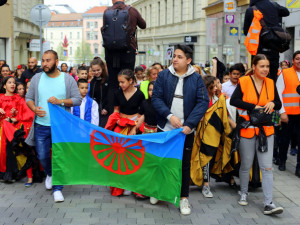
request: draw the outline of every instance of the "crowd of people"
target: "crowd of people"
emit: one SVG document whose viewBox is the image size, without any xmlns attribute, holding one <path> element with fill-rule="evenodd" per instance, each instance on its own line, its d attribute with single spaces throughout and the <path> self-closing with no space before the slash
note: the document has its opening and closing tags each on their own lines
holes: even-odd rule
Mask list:
<svg viewBox="0 0 300 225">
<path fill-rule="evenodd" d="M 64 201 L 61 184 L 52 186 L 51 151 L 51 126 L 48 102 L 61 106 L 72 114 L 95 125 L 126 135 L 131 135 L 170 131 L 181 127 L 186 137 L 183 151 L 180 211 L 184 216 L 192 213 L 188 199 L 190 182 L 202 187 L 202 195 L 207 198 L 214 198 L 210 186 L 210 177 L 227 182 L 231 188 L 238 188 L 234 179 L 240 178 L 239 204 L 243 206 L 248 204 L 248 186 L 254 176 L 254 161 L 258 161 L 261 177 L 258 182 L 261 183 L 264 195 L 264 214 L 278 214 L 283 212 L 283 208 L 275 206 L 272 197 L 273 182 L 272 163 L 279 165 L 279 170 L 284 171 L 287 158 L 287 153 L 292 138 L 291 155 L 297 155 L 296 176 L 300 177 L 300 157 L 296 149 L 300 144 L 300 107 L 300 51 L 294 52 L 292 64 L 287 61 L 281 62 L 277 81 L 268 78 L 270 63 L 265 55 L 259 54 L 254 57 L 250 69 L 241 63 L 234 64 L 228 69 L 216 58 L 212 59 L 212 69 L 206 69 L 192 64 L 192 51 L 187 45 L 177 45 L 171 65 L 166 69 L 158 62 L 146 68 L 146 65 L 137 66 L 134 71 L 130 69 L 122 69 L 118 75 L 119 89 L 114 92 L 113 100 L 109 96 L 108 70 L 105 63 L 100 57 L 96 57 L 90 62 L 90 66 L 80 65 L 76 71 L 73 67 L 69 72 L 66 64 L 59 65 L 57 52 L 50 50 L 43 54 L 42 68 L 37 67 L 37 60 L 33 58 L 28 59 L 28 69 L 23 65 L 19 65 L 14 73 L 4 61 L 0 60 L 1 82 L 0 107 L 1 125 L 0 179 L 9 184 L 27 175 L 26 187 L 30 187 L 33 182 L 41 182 L 45 173 L 45 188 L 53 190 L 55 203 Z M 112 196 L 131 195 L 131 191 L 111 186 Z M 150 199 L 150 204 L 156 204 L 159 200 L 153 197 L 148 197 L 138 193 L 133 193 L 137 199 Z M 114 107 L 112 112 L 108 107 L 111 103 Z M 23 148 L 18 147 L 21 142 Z"/>
</svg>

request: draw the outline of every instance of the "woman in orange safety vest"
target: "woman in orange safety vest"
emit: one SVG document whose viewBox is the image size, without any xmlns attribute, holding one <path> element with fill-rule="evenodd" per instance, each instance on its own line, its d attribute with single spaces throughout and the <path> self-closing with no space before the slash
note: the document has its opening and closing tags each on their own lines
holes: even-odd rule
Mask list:
<svg viewBox="0 0 300 225">
<path fill-rule="evenodd" d="M 240 199 L 238 203 L 243 206 L 248 204 L 247 199 L 248 191 L 249 175 L 255 153 L 256 152 L 262 176 L 262 185 L 264 196 L 264 214 L 278 214 L 283 212 L 283 207 L 276 207 L 272 200 L 273 192 L 273 180 L 272 165 L 274 136 L 274 126 L 271 124 L 262 128 L 267 138 L 267 144 L 268 150 L 264 152 L 258 151 L 258 146 L 259 142 L 257 138 L 260 132 L 259 128 L 250 123 L 249 127 L 240 129 L 240 138 L 239 151 L 241 159 L 241 164 L 239 173 L 240 181 Z M 271 114 L 275 110 L 279 110 L 281 107 L 281 102 L 275 85 L 272 79 L 267 78 L 270 64 L 265 55 L 259 54 L 253 58 L 252 65 L 252 70 L 245 76 L 239 79 L 239 82 L 231 98 L 230 104 L 238 108 L 240 119 L 240 121 L 250 121 L 248 113 L 249 112 L 256 108 L 262 108 L 265 113 Z"/>
</svg>

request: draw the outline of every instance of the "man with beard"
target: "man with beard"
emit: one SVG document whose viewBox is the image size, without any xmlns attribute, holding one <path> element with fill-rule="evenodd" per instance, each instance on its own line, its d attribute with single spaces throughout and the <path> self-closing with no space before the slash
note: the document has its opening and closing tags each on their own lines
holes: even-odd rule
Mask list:
<svg viewBox="0 0 300 225">
<path fill-rule="evenodd" d="M 31 57 L 30 59 L 29 57 L 28 64 L 28 69 L 23 72 L 21 76 L 21 79 L 20 79 L 23 84 L 27 83 L 26 82 L 26 80 L 31 79 L 34 75 L 43 71 L 41 68 L 37 67 L 38 62 L 36 58 L 35 57 Z"/>
<path fill-rule="evenodd" d="M 52 189 L 55 203 L 65 201 L 62 192 L 63 186 L 57 185 L 52 186 L 52 179 L 51 156 L 50 152 L 51 144 L 51 128 L 48 102 L 57 105 L 70 112 L 70 107 L 79 106 L 82 99 L 75 80 L 69 75 L 59 71 L 57 68 L 58 64 L 58 57 L 56 52 L 52 50 L 48 50 L 43 54 L 42 63 L 43 72 L 37 74 L 32 78 L 29 89 L 26 95 L 26 102 L 29 107 L 36 115 L 29 134 L 26 140 L 26 143 L 32 146 L 36 146 L 37 156 L 41 163 L 47 176 L 45 182 L 46 189 Z"/>
</svg>

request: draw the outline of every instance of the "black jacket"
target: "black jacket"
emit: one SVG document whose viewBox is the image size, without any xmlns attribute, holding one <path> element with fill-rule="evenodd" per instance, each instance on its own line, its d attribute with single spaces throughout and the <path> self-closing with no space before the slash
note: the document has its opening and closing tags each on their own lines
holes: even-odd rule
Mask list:
<svg viewBox="0 0 300 225">
<path fill-rule="evenodd" d="M 101 110 L 104 109 L 108 111 L 108 94 L 107 96 L 108 90 L 108 85 L 107 80 L 102 84 L 101 85 L 102 79 L 98 79 L 94 77 L 91 81 L 90 85 L 89 96 L 95 100 L 98 103 L 99 107 L 99 111 L 101 114 Z"/>
<path fill-rule="evenodd" d="M 246 36 L 251 25 L 253 18 L 253 10 L 252 6 L 254 6 L 254 5 L 262 12 L 264 21 L 268 27 L 276 27 L 281 26 L 281 18 L 289 16 L 290 13 L 288 9 L 284 7 L 279 5 L 278 3 L 272 2 L 269 0 L 250 0 L 250 7 L 246 10 L 243 31 Z"/>
<path fill-rule="evenodd" d="M 37 71 L 34 71 L 30 69 L 25 70 L 22 74 L 20 79 L 21 83 L 26 84 L 27 81 L 25 80 L 31 79 L 34 75 L 38 73 L 43 72 L 43 70 L 39 67 L 35 70 Z"/>
</svg>

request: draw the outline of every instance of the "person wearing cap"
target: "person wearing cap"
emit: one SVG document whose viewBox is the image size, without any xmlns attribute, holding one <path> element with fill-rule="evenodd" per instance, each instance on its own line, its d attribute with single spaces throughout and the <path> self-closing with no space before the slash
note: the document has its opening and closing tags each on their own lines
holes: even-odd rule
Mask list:
<svg viewBox="0 0 300 225">
<path fill-rule="evenodd" d="M 21 64 L 17 66 L 17 68 L 15 72 L 15 78 L 17 83 L 21 83 L 21 77 L 22 73 L 26 70 L 26 66 L 23 64 Z"/>
<path fill-rule="evenodd" d="M 297 143 L 299 147 L 300 145 L 300 97 L 299 93 L 300 77 L 300 49 L 293 54 L 293 67 L 283 70 L 281 74 L 278 78 L 276 85 L 278 90 L 279 95 L 283 104 L 279 112 L 281 120 L 281 127 L 282 127 L 279 146 L 279 159 L 280 163 L 278 169 L 281 171 L 286 171 L 286 166 L 287 154 L 293 130 L 295 128 L 297 139 Z M 300 178 L 300 154 L 298 154 L 295 175 Z"/>
</svg>

